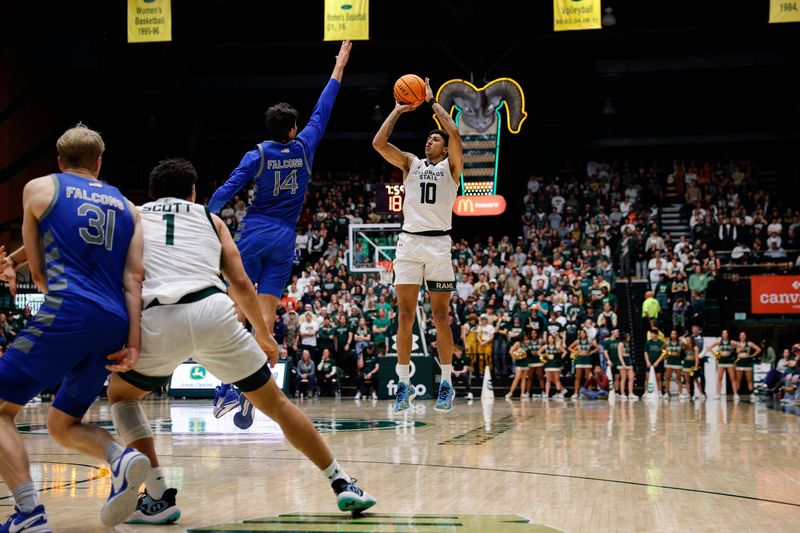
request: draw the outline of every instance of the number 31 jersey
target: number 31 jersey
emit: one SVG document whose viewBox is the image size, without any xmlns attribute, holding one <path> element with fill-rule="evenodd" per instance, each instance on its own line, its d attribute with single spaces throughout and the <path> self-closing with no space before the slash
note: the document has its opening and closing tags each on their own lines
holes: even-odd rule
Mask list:
<svg viewBox="0 0 800 533">
<path fill-rule="evenodd" d="M 44 253 L 48 292 L 53 297 L 78 297 L 91 301 L 123 319 L 128 319 L 123 290 L 123 276 L 129 245 L 135 229 L 135 224 L 127 201 L 117 188 L 106 183 L 67 173 L 53 174 L 54 196 L 49 206 L 39 218 L 39 230 Z"/>
<path fill-rule="evenodd" d="M 145 272 L 142 295 L 144 308 L 157 298 L 161 304 L 175 303 L 186 295 L 210 287 L 216 287 L 226 293 L 226 287 L 220 276 L 221 256 L 221 244 L 209 212 L 205 206 L 174 198 L 163 198 L 139 207 L 143 227 L 144 239 L 143 257 Z"/>
<path fill-rule="evenodd" d="M 404 220 L 402 228 L 405 232 L 414 233 L 433 231 L 449 231 L 452 227 L 452 209 L 456 200 L 458 187 L 451 174 L 448 157 L 434 165 L 426 159 L 421 160 L 414 156 L 408 175 L 404 181 L 405 195 L 403 205 L 403 212 Z"/>
</svg>

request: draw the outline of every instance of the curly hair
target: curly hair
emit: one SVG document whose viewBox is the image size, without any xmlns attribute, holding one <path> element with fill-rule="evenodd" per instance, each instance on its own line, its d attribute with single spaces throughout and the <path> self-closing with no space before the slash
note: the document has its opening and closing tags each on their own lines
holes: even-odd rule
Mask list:
<svg viewBox="0 0 800 533">
<path fill-rule="evenodd" d="M 159 162 L 150 173 L 149 180 L 149 194 L 152 199 L 157 199 L 171 197 L 182 199 L 188 199 L 192 194 L 193 188 L 198 179 L 197 173 L 195 168 L 190 161 L 182 158 L 170 158 Z"/>
</svg>

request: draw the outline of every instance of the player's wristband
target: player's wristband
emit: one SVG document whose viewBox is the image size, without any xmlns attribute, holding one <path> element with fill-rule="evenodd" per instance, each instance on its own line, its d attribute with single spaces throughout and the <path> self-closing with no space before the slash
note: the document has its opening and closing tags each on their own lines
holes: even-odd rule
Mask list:
<svg viewBox="0 0 800 533">
<path fill-rule="evenodd" d="M 432 108 L 436 103 L 438 103 L 436 99 L 435 98 L 431 98 L 428 102 Z"/>
</svg>

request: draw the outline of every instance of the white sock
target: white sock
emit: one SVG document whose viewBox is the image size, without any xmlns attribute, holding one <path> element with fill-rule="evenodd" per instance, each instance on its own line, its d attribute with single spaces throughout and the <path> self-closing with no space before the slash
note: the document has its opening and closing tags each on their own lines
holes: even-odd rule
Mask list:
<svg viewBox="0 0 800 533">
<path fill-rule="evenodd" d="M 105 446 L 104 451 L 107 462 L 111 465 L 118 458 L 123 454 L 126 448 L 115 440 L 110 442 Z"/>
<path fill-rule="evenodd" d="M 441 382 L 451 382 L 452 364 L 441 364 Z"/>
<path fill-rule="evenodd" d="M 145 481 L 145 487 L 149 496 L 155 500 L 161 499 L 164 493 L 168 488 L 162 471 L 160 467 L 152 468 Z"/>
<path fill-rule="evenodd" d="M 38 495 L 32 480 L 18 484 L 12 491 L 15 502 L 19 508 L 24 513 L 31 513 L 38 505 Z"/>
<path fill-rule="evenodd" d="M 329 482 L 333 482 L 337 479 L 344 479 L 350 483 L 351 479 L 347 473 L 341 468 L 337 460 L 334 459 L 332 463 L 328 467 L 323 470 L 323 474 L 328 478 Z"/>
<path fill-rule="evenodd" d="M 410 384 L 410 376 L 409 378 L 410 370 L 410 364 L 396 364 L 395 370 L 399 378 L 399 381 L 406 384 Z"/>
</svg>

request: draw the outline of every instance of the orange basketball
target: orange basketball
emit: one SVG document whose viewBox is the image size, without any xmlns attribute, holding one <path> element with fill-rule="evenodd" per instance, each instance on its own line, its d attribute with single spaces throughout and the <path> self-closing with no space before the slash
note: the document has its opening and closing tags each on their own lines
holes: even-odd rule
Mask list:
<svg viewBox="0 0 800 533">
<path fill-rule="evenodd" d="M 424 80 L 418 76 L 413 74 L 407 74 L 402 76 L 395 82 L 394 89 L 394 97 L 396 101 L 402 104 L 410 104 L 421 103 L 425 101 L 426 91 L 426 86 Z"/>
</svg>

